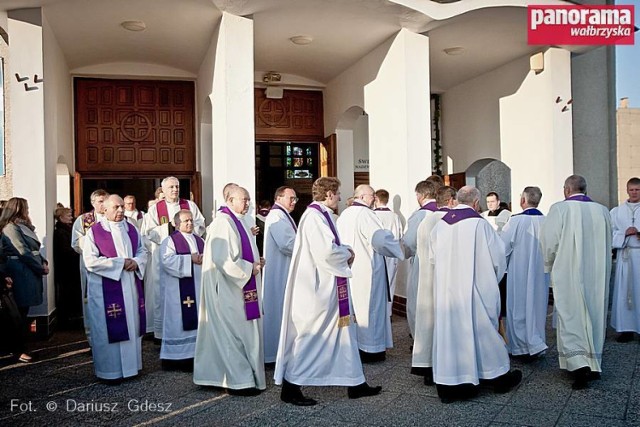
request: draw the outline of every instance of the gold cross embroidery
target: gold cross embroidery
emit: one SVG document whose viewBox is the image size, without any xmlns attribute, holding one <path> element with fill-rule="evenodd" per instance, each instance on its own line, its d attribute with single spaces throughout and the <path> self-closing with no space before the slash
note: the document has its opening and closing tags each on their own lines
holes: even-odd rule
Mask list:
<svg viewBox="0 0 640 427">
<path fill-rule="evenodd" d="M 107 313 L 109 317 L 116 318 L 119 316 L 122 311 L 122 310 L 118 304 L 114 303 L 108 307 Z"/>
<path fill-rule="evenodd" d="M 187 296 L 187 299 L 183 301 L 183 304 L 188 306 L 188 308 L 191 308 L 191 305 L 194 304 L 195 304 L 195 300 L 192 300 L 190 296 Z"/>
</svg>

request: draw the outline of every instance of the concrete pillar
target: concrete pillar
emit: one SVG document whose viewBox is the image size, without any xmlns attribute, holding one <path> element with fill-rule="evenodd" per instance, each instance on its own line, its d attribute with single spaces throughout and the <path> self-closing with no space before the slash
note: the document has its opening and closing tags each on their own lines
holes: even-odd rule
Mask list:
<svg viewBox="0 0 640 427">
<path fill-rule="evenodd" d="M 553 203 L 563 199 L 562 186 L 564 179 L 573 173 L 572 122 L 572 113 L 575 103 L 571 101 L 571 65 L 570 52 L 562 49 L 550 48 L 544 54 L 544 71 L 537 74 L 533 71 L 529 72 L 515 94 L 500 99 L 500 139 L 501 159 L 511 170 L 511 190 L 513 209 L 518 212 L 519 196 L 525 186 L 540 186 L 543 196 L 539 207 L 545 214 Z"/>
<path fill-rule="evenodd" d="M 253 35 L 253 20 L 237 16 L 224 12 L 221 20 L 217 42 L 211 97 L 213 122 L 212 127 L 213 191 L 214 203 L 216 208 L 222 204 L 222 189 L 227 182 L 234 182 L 246 188 L 250 194 L 255 194 L 255 169 L 254 90 Z"/>
<path fill-rule="evenodd" d="M 364 109 L 369 117 L 369 153 L 370 181 L 373 188 L 386 188 L 394 200 L 399 195 L 399 209 L 405 221 L 417 207 L 414 190 L 416 183 L 431 175 L 432 165 L 431 151 L 429 43 L 429 38 L 403 29 L 397 34 L 381 64 L 375 79 L 364 87 Z"/>
<path fill-rule="evenodd" d="M 337 147 L 337 177 L 341 183 L 341 187 L 342 199 L 339 205 L 340 212 L 346 208 L 346 199 L 351 196 L 354 185 L 354 154 L 353 129 L 336 129 Z"/>
<path fill-rule="evenodd" d="M 34 75 L 43 76 L 43 36 L 40 9 L 27 9 L 14 14 L 10 13 L 8 22 L 10 66 L 6 76 L 10 79 L 11 106 L 10 110 L 11 130 L 11 162 L 13 166 L 13 196 L 27 198 L 30 209 L 30 216 L 36 228 L 36 233 L 44 245 L 43 252 L 48 259 L 53 258 L 53 209 L 56 204 L 56 168 L 57 150 L 54 144 L 46 144 L 45 135 L 44 92 L 44 83 L 35 83 Z M 48 282 L 45 276 L 44 303 L 39 306 L 31 308 L 30 315 L 47 320 L 55 307 L 55 291 L 52 276 Z M 16 73 L 22 77 L 29 79 L 19 83 L 15 77 Z M 48 320 L 45 329 L 48 334 Z"/>
</svg>

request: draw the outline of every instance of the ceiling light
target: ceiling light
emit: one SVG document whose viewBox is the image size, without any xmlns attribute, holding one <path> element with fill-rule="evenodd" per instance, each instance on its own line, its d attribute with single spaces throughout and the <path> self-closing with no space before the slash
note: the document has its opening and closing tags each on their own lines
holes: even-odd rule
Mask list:
<svg viewBox="0 0 640 427">
<path fill-rule="evenodd" d="M 450 47 L 448 48 L 443 49 L 443 50 L 447 55 L 454 56 L 460 55 L 464 53 L 465 49 L 464 47 Z"/>
<path fill-rule="evenodd" d="M 124 21 L 120 24 L 123 28 L 127 30 L 136 32 L 143 31 L 146 29 L 146 25 L 143 21 L 137 20 L 132 20 L 130 21 Z"/>
<path fill-rule="evenodd" d="M 312 36 L 298 35 L 297 36 L 291 37 L 289 40 L 295 44 L 300 45 L 306 45 L 310 44 L 313 40 Z"/>
</svg>

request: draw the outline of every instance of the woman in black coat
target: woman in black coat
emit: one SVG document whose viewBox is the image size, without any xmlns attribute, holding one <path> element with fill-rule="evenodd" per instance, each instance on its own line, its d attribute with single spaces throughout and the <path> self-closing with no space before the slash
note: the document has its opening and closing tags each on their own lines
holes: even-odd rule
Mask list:
<svg viewBox="0 0 640 427">
<path fill-rule="evenodd" d="M 47 261 L 41 256 L 40 251 L 41 244 L 35 232 L 29 216 L 28 204 L 25 199 L 14 197 L 7 202 L 0 216 L 0 226 L 2 250 L 7 261 L 6 267 L 8 275 L 13 279 L 13 285 L 12 290 L 23 321 L 22 329 L 23 337 L 27 336 L 28 328 L 27 315 L 30 307 L 42 304 L 43 300 L 43 283 L 42 276 L 48 274 L 49 270 Z M 29 363 L 32 359 L 23 348 L 18 360 L 22 362 Z"/>
<path fill-rule="evenodd" d="M 54 263 L 56 267 L 55 277 L 56 295 L 56 310 L 58 314 L 58 319 L 62 327 L 81 325 L 82 309 L 82 295 L 79 270 L 80 256 L 71 246 L 73 217 L 70 208 L 60 207 L 54 212 L 56 221 L 54 230 L 53 249 Z"/>
</svg>

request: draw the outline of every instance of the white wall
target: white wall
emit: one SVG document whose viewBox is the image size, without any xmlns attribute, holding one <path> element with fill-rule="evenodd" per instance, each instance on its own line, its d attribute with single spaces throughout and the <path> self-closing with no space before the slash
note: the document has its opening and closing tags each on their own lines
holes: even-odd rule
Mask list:
<svg viewBox="0 0 640 427">
<path fill-rule="evenodd" d="M 573 173 L 572 125 L 571 105 L 567 105 L 567 101 L 571 99 L 571 61 L 569 52 L 561 49 L 551 48 L 544 53 L 544 71 L 538 75 L 530 71 L 515 94 L 500 99 L 501 148 L 502 156 L 501 160 L 511 168 L 512 201 L 517 206 L 518 197 L 525 186 L 535 185 L 541 188 L 543 196 L 539 209 L 546 214 L 551 204 L 563 199 L 562 185 L 566 177 Z M 563 101 L 556 103 L 558 96 Z M 569 110 L 561 111 L 566 105 Z"/>
<path fill-rule="evenodd" d="M 135 62 L 117 62 L 113 63 L 94 64 L 89 66 L 75 68 L 70 71 L 73 75 L 82 76 L 90 76 L 105 77 L 116 76 L 119 78 L 168 79 L 190 80 L 196 77 L 193 73 L 181 69 L 158 64 Z"/>
<path fill-rule="evenodd" d="M 368 115 L 362 114 L 357 119 L 354 125 L 353 136 L 353 143 L 354 161 L 353 166 L 355 172 L 369 172 L 369 136 Z"/>
<path fill-rule="evenodd" d="M 501 159 L 500 144 L 500 109 L 499 102 L 500 98 L 515 93 L 529 71 L 529 57 L 526 56 L 482 75 L 476 77 L 450 89 L 442 94 L 441 102 L 442 120 L 441 138 L 443 147 L 443 159 L 450 157 L 454 170 L 447 169 L 448 161 L 443 165 L 446 173 L 464 172 L 474 161 L 484 158 Z"/>
<path fill-rule="evenodd" d="M 346 200 L 353 194 L 354 184 L 354 172 L 353 168 L 354 162 L 354 139 L 353 130 L 349 129 L 336 129 L 337 151 L 336 155 L 337 159 L 337 177 L 341 183 L 341 192 L 342 196 L 339 205 L 339 212 L 346 208 Z"/>
</svg>

